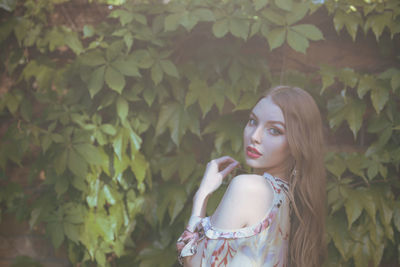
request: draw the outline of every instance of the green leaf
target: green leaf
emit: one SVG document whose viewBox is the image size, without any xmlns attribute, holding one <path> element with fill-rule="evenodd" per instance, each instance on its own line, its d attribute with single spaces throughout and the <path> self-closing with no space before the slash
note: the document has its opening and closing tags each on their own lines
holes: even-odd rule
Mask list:
<svg viewBox="0 0 400 267">
<path fill-rule="evenodd" d="M 106 58 L 108 62 L 110 62 L 114 60 L 121 54 L 124 47 L 124 42 L 121 40 L 117 40 L 119 41 L 115 41 L 108 46 L 106 52 Z"/>
<path fill-rule="evenodd" d="M 93 26 L 91 25 L 84 25 L 83 30 L 83 38 L 89 38 L 93 36 L 94 36 L 95 32 L 95 30 Z"/>
<path fill-rule="evenodd" d="M 87 192 L 87 186 L 83 178 L 83 177 L 74 176 L 71 183 L 73 187 L 74 187 L 78 190 L 83 192 Z"/>
<path fill-rule="evenodd" d="M 132 57 L 128 57 L 128 59 L 126 60 L 119 59 L 113 62 L 111 65 L 113 67 L 121 73 L 127 76 L 140 77 L 141 77 L 141 75 L 137 66 L 136 63 Z"/>
<path fill-rule="evenodd" d="M 137 153 L 136 152 L 135 157 L 131 164 L 131 169 L 135 175 L 138 184 L 140 184 L 144 181 L 146 173 L 147 170 L 149 165 L 143 154 L 139 153 Z"/>
<path fill-rule="evenodd" d="M 68 151 L 69 150 L 64 150 L 64 151 L 57 153 L 57 154 L 54 160 L 54 167 L 57 174 L 57 175 L 61 175 L 65 170 L 67 165 Z"/>
<path fill-rule="evenodd" d="M 12 18 L 5 21 L 4 20 L 0 26 L 0 44 L 7 39 L 12 32 L 14 28 L 17 21 L 13 18 Z M 0 3 L 0 7 L 1 9 L 1 5 Z"/>
<path fill-rule="evenodd" d="M 127 46 L 127 50 L 130 51 L 132 47 L 134 41 L 134 37 L 133 37 L 132 33 L 129 32 L 123 36 L 124 41 L 126 46 Z"/>
<path fill-rule="evenodd" d="M 119 18 L 121 25 L 121 26 L 125 26 L 126 24 L 131 22 L 133 20 L 134 16 L 134 14 L 133 13 L 126 10 L 120 9 L 119 9 L 112 11 L 109 15 L 109 17 L 114 18 Z"/>
<path fill-rule="evenodd" d="M 223 19 L 215 22 L 212 27 L 212 30 L 215 37 L 220 38 L 224 36 L 228 33 L 230 27 L 228 19 Z"/>
<path fill-rule="evenodd" d="M 296 51 L 300 52 L 304 54 L 306 53 L 306 49 L 308 48 L 309 44 L 308 40 L 303 36 L 296 32 L 292 30 L 289 30 L 287 36 L 287 41 L 290 47 L 294 49 Z"/>
<path fill-rule="evenodd" d="M 175 144 L 179 145 L 180 141 L 187 130 L 190 130 L 193 134 L 199 135 L 199 123 L 197 117 L 193 115 L 193 113 L 185 109 L 184 106 L 179 103 L 175 102 L 169 102 L 171 103 L 164 104 L 161 108 L 158 121 L 156 127 L 156 136 L 162 134 L 168 127 L 171 133 L 171 137 Z"/>
<path fill-rule="evenodd" d="M 122 131 L 119 131 L 116 137 L 113 141 L 112 146 L 113 144 L 114 151 L 117 156 L 119 160 L 122 160 L 122 155 L 124 146 L 126 145 Z"/>
<path fill-rule="evenodd" d="M 138 67 L 146 69 L 149 68 L 154 64 L 154 60 L 150 54 L 149 51 L 142 49 L 138 49 L 140 50 L 136 50 L 132 55 L 132 59 Z"/>
<path fill-rule="evenodd" d="M 121 94 L 123 89 L 125 86 L 125 79 L 123 75 L 112 67 L 107 67 L 106 71 L 105 72 L 105 80 L 108 86 L 113 90 Z"/>
<path fill-rule="evenodd" d="M 72 172 L 74 174 L 81 177 L 85 177 L 87 172 L 87 164 L 85 158 L 82 157 L 76 150 L 72 148 L 72 149 L 69 150 L 68 159 L 68 167 Z"/>
<path fill-rule="evenodd" d="M 345 161 L 348 169 L 353 173 L 365 179 L 364 174 L 364 169 L 367 162 L 364 157 L 363 155 L 359 155 L 359 154 L 354 153 L 349 155 L 348 156 Z"/>
<path fill-rule="evenodd" d="M 365 23 L 365 33 L 370 27 L 375 35 L 377 41 L 378 40 L 382 33 L 385 27 L 389 27 L 389 30 L 392 23 L 392 14 L 391 10 L 386 12 L 381 12 L 378 14 L 369 15 Z"/>
<path fill-rule="evenodd" d="M 163 71 L 161 66 L 160 63 L 157 63 L 153 65 L 151 69 L 151 77 L 155 85 L 157 85 L 162 81 L 163 77 Z"/>
<path fill-rule="evenodd" d="M 371 89 L 376 87 L 376 81 L 374 77 L 370 75 L 364 75 L 360 78 L 357 90 L 357 95 L 358 93 L 359 98 L 363 98 L 366 93 L 371 90 Z"/>
<path fill-rule="evenodd" d="M 377 162 L 372 161 L 369 165 L 367 171 L 368 178 L 371 180 L 378 174 L 379 163 Z"/>
<path fill-rule="evenodd" d="M 69 186 L 69 183 L 67 178 L 63 176 L 60 176 L 59 178 L 58 176 L 55 185 L 55 190 L 57 194 L 58 198 L 59 197 L 67 191 Z"/>
<path fill-rule="evenodd" d="M 83 46 L 76 32 L 66 32 L 64 39 L 66 45 L 68 45 L 74 53 L 78 55 L 82 53 L 84 50 Z"/>
<path fill-rule="evenodd" d="M 179 78 L 178 70 L 177 69 L 174 63 L 171 62 L 173 61 L 167 60 L 161 60 L 160 63 L 162 70 L 169 75 L 174 77 Z"/>
<path fill-rule="evenodd" d="M 18 109 L 19 105 L 20 105 L 21 99 L 13 94 L 9 93 L 7 93 L 5 97 L 5 102 L 7 107 L 10 112 L 10 113 L 15 114 Z"/>
<path fill-rule="evenodd" d="M 391 79 L 391 85 L 393 92 L 396 92 L 397 89 L 400 88 L 400 70 L 399 72 L 398 70 L 397 75 L 393 75 Z"/>
<path fill-rule="evenodd" d="M 363 237 L 358 240 L 358 242 L 355 242 L 353 256 L 355 264 L 355 267 L 361 267 L 368 266 L 371 253 L 370 254 L 370 249 L 369 247 L 371 242 L 369 240 L 368 235 L 364 235 Z M 361 225 L 359 228 L 362 227 Z"/>
<path fill-rule="evenodd" d="M 275 4 L 280 8 L 287 11 L 291 11 L 292 10 L 293 2 L 292 0 L 275 0 Z"/>
<path fill-rule="evenodd" d="M 346 164 L 342 158 L 338 156 L 334 156 L 331 160 L 328 161 L 325 165 L 329 172 L 330 172 L 336 176 L 336 177 L 341 178 L 342 175 L 346 169 Z"/>
<path fill-rule="evenodd" d="M 254 7 L 256 11 L 257 11 L 264 7 L 268 4 L 269 0 L 253 0 L 254 4 Z"/>
<path fill-rule="evenodd" d="M 215 21 L 215 17 L 213 12 L 209 9 L 203 8 L 197 8 L 190 14 L 198 18 L 199 21 Z"/>
<path fill-rule="evenodd" d="M 347 113 L 346 119 L 349 126 L 353 134 L 354 138 L 356 138 L 358 132 L 361 127 L 363 121 L 363 117 L 366 109 L 366 105 L 365 102 L 357 99 L 353 99 L 355 100 L 353 101 L 347 105 L 348 110 Z"/>
<path fill-rule="evenodd" d="M 360 195 L 360 193 L 356 190 L 346 189 L 350 192 L 348 193 L 349 197 L 346 200 L 344 205 L 345 207 L 346 212 L 348 221 L 348 229 L 350 230 L 352 225 L 354 221 L 358 219 L 363 209 L 363 200 Z"/>
<path fill-rule="evenodd" d="M 371 97 L 372 103 L 377 113 L 379 114 L 380 112 L 384 107 L 389 99 L 389 90 L 385 88 L 381 87 L 375 87 L 371 92 Z"/>
<path fill-rule="evenodd" d="M 60 227 L 59 223 L 49 223 L 46 229 L 50 236 L 53 245 L 57 250 L 64 240 L 64 232 L 63 227 Z"/>
<path fill-rule="evenodd" d="M 215 87 L 209 87 L 206 81 L 195 78 L 189 85 L 189 90 L 185 98 L 185 109 L 197 101 L 199 104 L 203 114 L 203 118 L 210 110 L 214 103 L 221 109 L 223 104 L 224 98 L 223 92 L 219 88 Z"/>
<path fill-rule="evenodd" d="M 102 66 L 98 68 L 91 74 L 88 84 L 88 88 L 91 98 L 92 98 L 102 89 L 104 84 L 104 80 L 105 66 Z"/>
<path fill-rule="evenodd" d="M 350 235 L 347 229 L 346 220 L 344 216 L 340 212 L 339 214 L 329 218 L 327 221 L 327 231 L 332 238 L 335 246 L 338 250 L 344 260 L 348 259 L 352 252 L 352 249 L 354 244 Z"/>
<path fill-rule="evenodd" d="M 361 202 L 363 206 L 363 207 L 366 211 L 374 224 L 376 224 L 376 212 L 377 206 L 375 200 L 372 195 L 369 189 L 361 188 L 360 189 L 356 189 L 360 192 L 359 195 L 360 196 L 362 201 Z"/>
<path fill-rule="evenodd" d="M 248 35 L 249 31 L 250 24 L 248 20 L 236 18 L 232 18 L 229 22 L 229 27 L 230 31 L 234 36 L 247 40 Z"/>
<path fill-rule="evenodd" d="M 233 111 L 244 110 L 249 110 L 253 108 L 257 102 L 259 98 L 260 97 L 252 92 L 245 92 L 241 98 L 240 99 L 238 104 L 234 109 Z"/>
<path fill-rule="evenodd" d="M 165 31 L 172 31 L 176 30 L 180 23 L 180 21 L 182 17 L 182 13 L 174 13 L 165 17 L 164 27 Z"/>
<path fill-rule="evenodd" d="M 286 28 L 284 27 L 278 27 L 273 29 L 268 33 L 267 38 L 267 40 L 269 44 L 270 48 L 270 50 L 272 50 L 278 47 L 282 46 L 283 42 L 284 43 L 286 35 Z"/>
<path fill-rule="evenodd" d="M 342 68 L 338 74 L 338 76 L 339 80 L 343 82 L 346 86 L 353 88 L 357 85 L 358 79 L 358 75 L 353 69 L 347 68 Z"/>
<path fill-rule="evenodd" d="M 320 69 L 320 73 L 322 77 L 322 86 L 320 94 L 323 94 L 324 90 L 333 84 L 335 80 L 336 72 L 336 68 L 326 65 L 321 65 Z"/>
<path fill-rule="evenodd" d="M 63 225 L 63 229 L 66 236 L 71 240 L 77 244 L 79 243 L 80 235 L 79 231 L 79 227 L 77 225 L 66 222 L 64 222 Z"/>
<path fill-rule="evenodd" d="M 167 210 L 170 217 L 170 225 L 172 224 L 177 216 L 183 208 L 187 198 L 186 194 L 182 186 L 178 185 L 171 185 L 163 187 L 158 201 L 162 203 L 157 207 L 157 216 L 162 219 L 165 212 Z"/>
<path fill-rule="evenodd" d="M 114 126 L 110 124 L 102 124 L 100 127 L 101 130 L 105 133 L 109 135 L 114 135 L 116 134 L 116 130 Z"/>
<path fill-rule="evenodd" d="M 377 133 L 383 131 L 385 128 L 393 126 L 391 125 L 393 124 L 389 121 L 383 116 L 374 116 L 372 117 L 371 117 L 367 128 L 367 132 L 370 133 Z"/>
<path fill-rule="evenodd" d="M 219 117 L 220 118 L 209 123 L 204 130 L 203 134 L 216 133 L 215 143 L 215 147 L 218 152 L 221 152 L 223 144 L 227 142 L 230 142 L 232 150 L 235 152 L 239 152 L 241 148 L 242 150 L 243 128 L 244 122 L 241 124 L 235 116 L 231 115 L 227 115 Z"/>
<path fill-rule="evenodd" d="M 126 130 L 128 137 L 129 135 L 129 139 L 131 146 L 131 150 L 132 154 L 133 154 L 140 149 L 141 143 L 142 143 L 142 139 L 129 127 L 130 128 L 125 128 L 125 132 Z"/>
<path fill-rule="evenodd" d="M 275 11 L 271 9 L 264 9 L 262 12 L 263 16 L 268 20 L 277 25 L 281 26 L 285 26 L 286 24 L 285 18 L 281 15 Z"/>
<path fill-rule="evenodd" d="M 304 18 L 307 14 L 310 9 L 311 6 L 310 6 L 309 2 L 303 1 L 301 2 L 293 2 L 292 4 L 292 8 L 290 12 L 286 12 L 285 17 L 286 25 L 291 25 L 296 23 Z"/>
<path fill-rule="evenodd" d="M 79 57 L 81 62 L 83 65 L 92 66 L 92 67 L 102 65 L 106 63 L 106 61 L 104 57 L 102 52 L 98 50 L 94 50 L 94 51 L 86 53 Z"/>
<path fill-rule="evenodd" d="M 120 97 L 119 96 L 116 103 L 117 113 L 119 117 L 123 123 L 125 122 L 129 111 L 129 105 L 127 101 L 124 98 Z"/>
<path fill-rule="evenodd" d="M 118 195 L 116 191 L 111 187 L 107 185 L 104 185 L 103 190 L 104 195 L 106 200 L 108 204 L 113 205 L 115 205 L 116 204 L 118 199 L 117 195 Z"/>
<path fill-rule="evenodd" d="M 261 26 L 262 25 L 260 20 L 258 20 L 252 23 L 254 24 L 251 25 L 250 36 L 248 37 L 252 37 L 260 32 Z"/>
<path fill-rule="evenodd" d="M 291 27 L 291 29 L 304 36 L 308 39 L 315 41 L 324 39 L 323 38 L 323 35 L 321 31 L 315 26 L 310 24 L 299 24 L 301 25 L 296 25 Z"/>
<path fill-rule="evenodd" d="M 354 41 L 355 41 L 358 28 L 359 25 L 362 25 L 362 20 L 360 16 L 360 14 L 356 13 L 353 12 L 348 14 L 340 9 L 339 8 L 336 12 L 333 20 L 336 31 L 339 33 L 341 29 L 345 26 L 348 32 Z"/>
<path fill-rule="evenodd" d="M 72 147 L 84 158 L 84 160 L 90 164 L 100 165 L 103 161 L 99 149 L 93 145 L 88 143 L 86 144 L 77 144 Z"/>
</svg>

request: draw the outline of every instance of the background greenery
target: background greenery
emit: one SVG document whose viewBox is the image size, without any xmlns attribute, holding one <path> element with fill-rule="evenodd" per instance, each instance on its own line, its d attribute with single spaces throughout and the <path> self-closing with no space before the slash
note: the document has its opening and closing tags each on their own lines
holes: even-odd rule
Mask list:
<svg viewBox="0 0 400 267">
<path fill-rule="evenodd" d="M 173 0 L 166 4 L 159 1 L 134 1 L 0 0 L 0 50 L 1 64 L 0 113 L 1 129 L 0 152 L 0 212 L 11 212 L 20 220 L 29 222 L 30 228 L 44 227 L 46 235 L 56 248 L 64 245 L 72 264 L 82 266 L 176 266 L 175 242 L 189 217 L 192 195 L 202 176 L 205 164 L 211 159 L 226 154 L 242 160 L 242 130 L 249 110 L 264 90 L 281 83 L 303 87 L 314 96 L 323 113 L 329 150 L 325 160 L 328 171 L 327 235 L 329 243 L 329 257 L 325 266 L 379 266 L 382 262 L 394 266 L 400 263 L 400 203 L 399 199 L 400 127 L 400 2 L 396 0 L 328 0 L 324 1 L 268 0 Z M 317 70 L 291 69 L 285 67 L 283 54 L 295 51 L 307 55 L 307 48 L 314 43 L 323 44 L 330 27 L 335 29 L 334 38 L 365 40 L 373 35 L 381 58 L 389 62 L 382 67 L 353 69 L 322 65 Z M 62 19 L 56 16 L 74 2 L 83 2 L 93 8 L 94 23 L 77 25 L 74 18 Z M 11 179 L 12 170 L 26 168 L 28 175 L 17 181 Z M 319 27 L 314 20 L 316 13 L 326 17 L 324 27 Z M 214 208 L 223 188 L 209 201 L 209 212 Z M 274 54 L 279 60 L 269 60 Z M 278 69 L 275 65 L 283 56 Z"/>
</svg>

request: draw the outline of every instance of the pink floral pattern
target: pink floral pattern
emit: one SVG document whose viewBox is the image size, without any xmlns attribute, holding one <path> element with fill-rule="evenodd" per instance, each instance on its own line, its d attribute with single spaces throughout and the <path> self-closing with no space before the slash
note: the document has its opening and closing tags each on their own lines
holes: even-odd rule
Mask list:
<svg viewBox="0 0 400 267">
<path fill-rule="evenodd" d="M 220 229 L 212 226 L 209 217 L 202 218 L 198 228 L 204 235 L 204 242 L 191 242 L 192 246 L 202 245 L 203 249 L 201 267 L 210 266 L 214 267 L 227 266 L 231 267 L 236 266 L 250 266 L 283 267 L 287 267 L 287 260 L 288 242 L 290 229 L 289 210 L 289 201 L 286 195 L 289 186 L 286 182 L 267 173 L 264 173 L 264 177 L 269 181 L 274 191 L 273 202 L 271 208 L 264 218 L 258 223 L 252 226 L 233 230 Z M 184 257 L 189 255 L 180 255 Z"/>
</svg>

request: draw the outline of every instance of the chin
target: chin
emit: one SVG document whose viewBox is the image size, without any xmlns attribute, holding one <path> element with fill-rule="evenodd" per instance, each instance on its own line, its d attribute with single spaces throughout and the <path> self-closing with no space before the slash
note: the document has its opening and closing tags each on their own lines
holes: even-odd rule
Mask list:
<svg viewBox="0 0 400 267">
<path fill-rule="evenodd" d="M 256 161 L 259 159 L 254 159 L 246 157 L 245 160 L 246 163 L 249 167 L 254 168 L 260 168 L 259 163 L 258 165 Z"/>
</svg>

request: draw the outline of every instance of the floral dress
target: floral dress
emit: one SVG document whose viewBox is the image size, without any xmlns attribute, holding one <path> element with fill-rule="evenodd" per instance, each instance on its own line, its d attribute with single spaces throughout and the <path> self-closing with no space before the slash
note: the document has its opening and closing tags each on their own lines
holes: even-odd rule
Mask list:
<svg viewBox="0 0 400 267">
<path fill-rule="evenodd" d="M 288 183 L 265 172 L 264 176 L 273 188 L 273 202 L 270 209 L 262 220 L 257 224 L 247 227 L 234 230 L 219 229 L 211 225 L 210 217 L 200 218 L 196 225 L 192 240 L 186 244 L 180 253 L 180 258 L 187 256 L 194 255 L 199 248 L 196 246 L 203 246 L 201 265 L 202 267 L 209 266 L 214 267 L 227 266 L 232 267 L 239 266 L 241 267 L 246 266 L 287 267 L 287 258 L 289 234 L 290 230 L 289 209 L 289 201 L 287 197 Z"/>
</svg>

